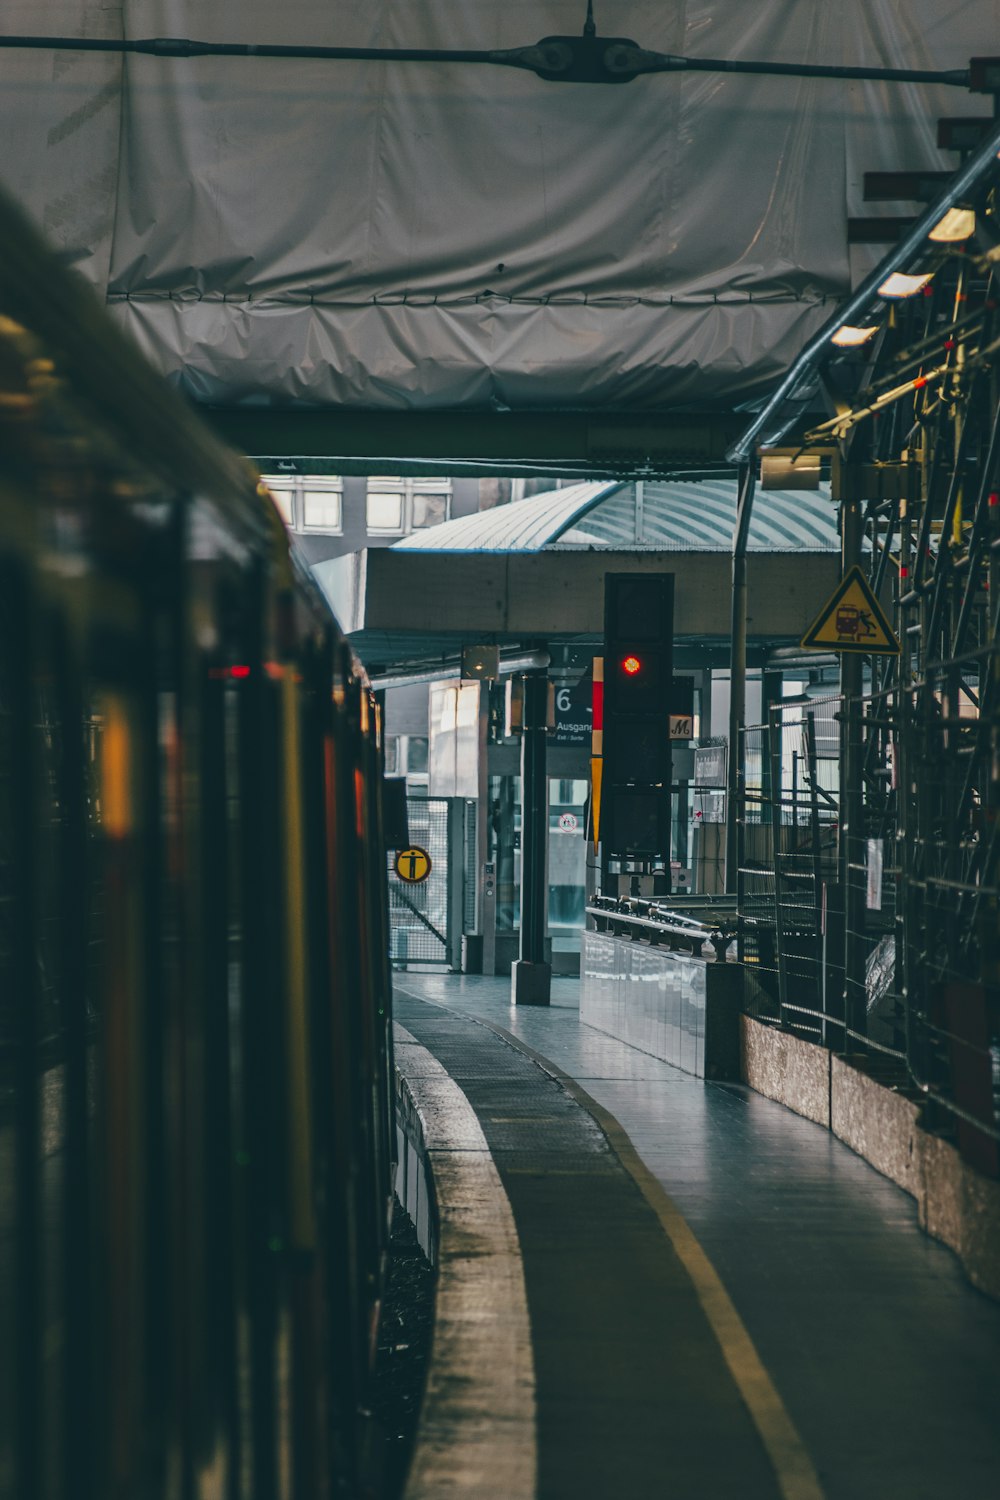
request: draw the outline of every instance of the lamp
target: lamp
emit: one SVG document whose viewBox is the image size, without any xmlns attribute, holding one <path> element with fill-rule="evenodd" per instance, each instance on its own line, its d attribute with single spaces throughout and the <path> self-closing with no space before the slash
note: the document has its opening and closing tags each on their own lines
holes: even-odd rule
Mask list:
<svg viewBox="0 0 1000 1500">
<path fill-rule="evenodd" d="M 847 348 L 860 346 L 866 342 L 877 332 L 877 325 L 866 327 L 861 327 L 849 325 L 843 325 L 831 335 L 831 343 L 839 347 Z"/>
<path fill-rule="evenodd" d="M 976 221 L 974 210 L 958 207 L 952 207 L 947 211 L 930 232 L 928 238 L 932 241 L 940 243 L 958 243 L 967 240 L 974 233 Z"/>
<path fill-rule="evenodd" d="M 878 295 L 888 299 L 902 299 L 917 294 L 932 280 L 933 272 L 922 274 L 909 274 L 896 271 L 890 274 L 878 288 Z"/>
</svg>

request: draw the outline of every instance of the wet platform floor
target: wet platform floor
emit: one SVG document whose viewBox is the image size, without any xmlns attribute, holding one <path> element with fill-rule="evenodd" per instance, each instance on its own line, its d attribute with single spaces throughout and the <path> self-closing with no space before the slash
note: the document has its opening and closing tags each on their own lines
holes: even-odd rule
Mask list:
<svg viewBox="0 0 1000 1500">
<path fill-rule="evenodd" d="M 513 1210 L 523 1257 L 537 1377 L 539 1497 L 641 1496 L 714 1497 L 827 1496 L 834 1500 L 1000 1495 L 1000 1307 L 968 1286 L 952 1254 L 919 1232 L 914 1202 L 821 1128 L 739 1086 L 704 1083 L 579 1023 L 575 981 L 555 980 L 551 1008 L 513 1009 L 506 980 L 408 974 L 396 976 L 396 1018 L 446 1066 L 478 1116 Z M 657 1215 L 586 1106 L 512 1042 L 535 1050 L 619 1120 L 645 1167 L 667 1193 L 713 1267 L 771 1383 L 801 1450 L 780 1458 L 782 1431 L 754 1419 L 700 1292 Z"/>
</svg>

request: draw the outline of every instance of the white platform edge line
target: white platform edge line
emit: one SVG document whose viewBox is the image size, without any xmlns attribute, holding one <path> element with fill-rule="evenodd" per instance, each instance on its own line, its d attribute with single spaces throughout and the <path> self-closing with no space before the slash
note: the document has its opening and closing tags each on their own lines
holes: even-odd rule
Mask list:
<svg viewBox="0 0 1000 1500">
<path fill-rule="evenodd" d="M 422 1121 L 425 1149 L 431 1156 L 439 1223 L 438 1268 L 434 1332 L 425 1393 L 404 1500 L 437 1500 L 473 1496 L 478 1500 L 536 1500 L 537 1450 L 535 1383 L 530 1323 L 520 1247 L 511 1207 L 480 1125 L 466 1096 L 435 1059 L 406 1029 L 394 1022 L 395 1036 L 406 1056 L 397 1055 L 397 1067 Z M 411 1077 L 405 1068 L 408 1059 L 418 1065 Z"/>
</svg>

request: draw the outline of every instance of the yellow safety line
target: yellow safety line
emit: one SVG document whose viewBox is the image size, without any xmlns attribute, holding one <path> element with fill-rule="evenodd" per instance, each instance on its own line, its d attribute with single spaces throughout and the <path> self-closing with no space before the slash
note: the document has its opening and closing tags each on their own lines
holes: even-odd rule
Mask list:
<svg viewBox="0 0 1000 1500">
<path fill-rule="evenodd" d="M 539 1064 L 562 1083 L 575 1099 L 594 1116 L 614 1151 L 647 1200 L 693 1284 L 698 1300 L 718 1341 L 726 1363 L 759 1434 L 775 1472 L 782 1500 L 824 1500 L 824 1493 L 808 1451 L 764 1365 L 743 1322 L 719 1276 L 678 1207 L 640 1157 L 622 1124 L 572 1078 L 513 1034 L 492 1023 L 466 1016 L 479 1021 Z"/>
<path fill-rule="evenodd" d="M 630 1173 L 653 1210 L 689 1276 L 727 1364 L 773 1465 L 783 1500 L 823 1500 L 822 1488 L 807 1450 L 762 1361 L 745 1326 L 719 1276 L 680 1210 L 638 1155 L 620 1123 L 591 1098 L 584 1101 L 604 1131 L 626 1170 Z"/>
</svg>

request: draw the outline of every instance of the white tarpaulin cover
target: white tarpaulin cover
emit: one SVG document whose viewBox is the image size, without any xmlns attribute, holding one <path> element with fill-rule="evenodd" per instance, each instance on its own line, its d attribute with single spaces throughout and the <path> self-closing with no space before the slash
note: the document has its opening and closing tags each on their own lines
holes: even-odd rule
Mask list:
<svg viewBox="0 0 1000 1500">
<path fill-rule="evenodd" d="M 846 216 L 873 211 L 860 198 L 865 171 L 954 167 L 934 146 L 937 116 L 987 112 L 987 100 L 943 87 L 704 74 L 646 76 L 623 86 L 554 84 L 512 69 L 465 65 L 218 58 L 184 60 L 0 49 L 0 177 L 96 285 L 139 344 L 194 397 L 208 401 L 344 403 L 365 407 L 653 407 L 708 400 L 735 402 L 770 384 L 873 259 L 850 263 Z M 363 46 L 508 48 L 583 29 L 582 0 L 117 0 L 3 0 L 0 32 Z M 995 49 L 998 0 L 596 0 L 597 30 L 661 52 L 726 58 L 953 69 Z"/>
</svg>

